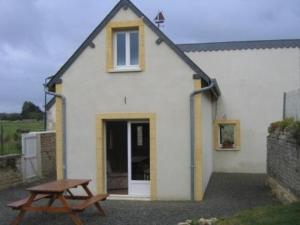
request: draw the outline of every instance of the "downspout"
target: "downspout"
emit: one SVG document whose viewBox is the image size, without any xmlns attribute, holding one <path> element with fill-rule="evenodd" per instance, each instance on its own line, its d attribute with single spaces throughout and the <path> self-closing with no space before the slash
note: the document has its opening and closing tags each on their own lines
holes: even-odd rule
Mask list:
<svg viewBox="0 0 300 225">
<path fill-rule="evenodd" d="M 44 84 L 44 90 L 45 94 L 52 95 L 52 96 L 60 98 L 62 101 L 62 116 L 61 114 L 62 122 L 62 133 L 63 156 L 63 178 L 66 179 L 67 177 L 67 161 L 66 157 L 67 157 L 66 151 L 67 147 L 66 140 L 66 99 L 63 95 L 59 94 L 58 94 L 54 92 L 49 91 L 46 84 Z"/>
<path fill-rule="evenodd" d="M 195 147 L 195 136 L 194 117 L 195 119 L 194 110 L 194 97 L 199 94 L 203 92 L 211 90 L 215 85 L 215 84 L 211 79 L 210 82 L 209 86 L 202 88 L 198 90 L 193 91 L 190 95 L 190 132 L 191 136 L 190 137 L 191 141 L 190 145 L 191 149 L 191 167 L 190 165 L 191 171 L 191 200 L 195 200 L 194 191 L 195 187 L 195 165 L 194 161 Z M 213 91 L 214 95 L 216 95 L 215 91 L 214 93 Z"/>
<path fill-rule="evenodd" d="M 44 93 L 44 131 L 47 131 L 47 112 L 46 108 L 47 100 L 47 95 L 48 94 Z M 48 77 L 44 80 L 44 84 L 43 86 L 45 87 L 47 83 L 47 81 L 53 77 L 54 76 L 50 76 Z"/>
</svg>

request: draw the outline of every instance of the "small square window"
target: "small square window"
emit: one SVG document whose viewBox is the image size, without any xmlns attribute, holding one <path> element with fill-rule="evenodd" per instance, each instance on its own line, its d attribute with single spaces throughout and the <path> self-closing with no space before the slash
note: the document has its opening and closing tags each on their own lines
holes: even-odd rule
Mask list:
<svg viewBox="0 0 300 225">
<path fill-rule="evenodd" d="M 240 146 L 240 124 L 238 120 L 217 120 L 219 121 L 215 121 L 215 149 L 218 150 L 239 150 Z"/>
</svg>

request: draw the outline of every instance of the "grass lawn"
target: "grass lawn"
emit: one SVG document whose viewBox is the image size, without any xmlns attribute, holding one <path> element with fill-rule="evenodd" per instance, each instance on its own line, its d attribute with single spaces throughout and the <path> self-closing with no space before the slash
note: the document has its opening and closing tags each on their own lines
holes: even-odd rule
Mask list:
<svg viewBox="0 0 300 225">
<path fill-rule="evenodd" d="M 42 131 L 43 129 L 43 121 L 0 121 L 0 155 L 6 154 L 10 154 L 21 153 L 21 133 L 27 132 L 30 131 Z M 3 128 L 3 143 L 1 143 L 1 125 Z"/>
<path fill-rule="evenodd" d="M 295 203 L 288 205 L 276 205 L 264 207 L 256 208 L 249 210 L 243 211 L 231 217 L 219 220 L 216 224 L 219 225 L 300 225 L 300 201 L 299 203 Z"/>
</svg>

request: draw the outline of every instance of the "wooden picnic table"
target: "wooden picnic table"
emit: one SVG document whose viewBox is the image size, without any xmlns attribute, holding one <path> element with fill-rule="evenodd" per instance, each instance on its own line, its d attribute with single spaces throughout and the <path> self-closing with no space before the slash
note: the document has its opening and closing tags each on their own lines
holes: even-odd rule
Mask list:
<svg viewBox="0 0 300 225">
<path fill-rule="evenodd" d="M 29 197 L 9 204 L 7 206 L 15 210 L 21 210 L 16 218 L 11 224 L 14 225 L 19 225 L 26 212 L 48 212 L 65 213 L 69 215 L 73 222 L 77 225 L 83 225 L 82 221 L 78 217 L 77 213 L 84 211 L 88 206 L 95 205 L 101 216 L 105 216 L 105 213 L 99 203 L 99 201 L 107 200 L 108 194 L 93 195 L 91 191 L 89 190 L 88 185 L 91 180 L 66 179 L 64 180 L 60 180 L 47 183 L 26 189 L 30 193 Z M 84 188 L 83 189 L 87 195 L 74 195 L 70 189 L 80 187 Z M 45 206 L 34 206 L 33 203 L 40 200 L 45 198 L 50 199 Z M 68 200 L 81 200 L 78 204 L 74 205 L 69 204 Z M 56 200 L 60 200 L 61 206 L 53 206 L 53 204 Z"/>
</svg>

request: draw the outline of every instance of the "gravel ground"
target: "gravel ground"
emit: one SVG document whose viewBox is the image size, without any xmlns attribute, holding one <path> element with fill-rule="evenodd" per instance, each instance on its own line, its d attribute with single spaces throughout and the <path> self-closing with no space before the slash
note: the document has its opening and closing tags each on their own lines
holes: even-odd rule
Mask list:
<svg viewBox="0 0 300 225">
<path fill-rule="evenodd" d="M 102 205 L 107 214 L 107 217 L 99 217 L 93 206 L 79 215 L 85 225 L 165 225 L 174 225 L 187 219 L 194 219 L 202 217 L 210 218 L 211 217 L 221 217 L 231 215 L 243 209 L 270 204 L 276 204 L 275 200 L 273 200 L 269 190 L 264 185 L 265 175 L 233 174 L 227 174 L 217 173 L 212 176 L 203 202 L 199 203 L 188 201 L 175 202 L 165 201 L 150 202 L 146 201 L 118 201 L 114 200 L 103 202 Z M 20 187 L 11 188 L 0 192 L 0 224 L 9 224 L 16 216 L 18 212 L 4 206 L 12 200 L 17 200 L 26 196 L 25 186 L 18 186 Z M 27 213 L 21 225 L 73 225 L 73 223 L 66 214 Z"/>
</svg>

